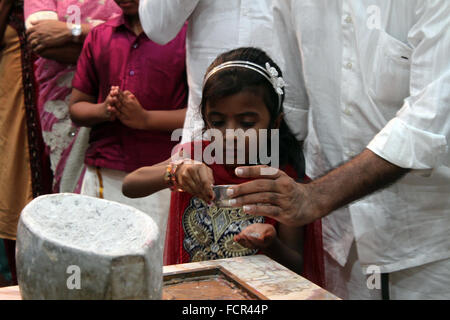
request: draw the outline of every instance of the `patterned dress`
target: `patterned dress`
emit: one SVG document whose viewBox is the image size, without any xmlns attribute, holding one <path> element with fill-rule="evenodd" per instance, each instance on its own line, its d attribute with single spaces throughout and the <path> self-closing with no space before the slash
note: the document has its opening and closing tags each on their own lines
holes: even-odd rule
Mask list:
<svg viewBox="0 0 450 320">
<path fill-rule="evenodd" d="M 189 261 L 193 262 L 229 258 L 256 254 L 257 250 L 247 248 L 234 241 L 233 237 L 238 234 L 248 226 L 255 223 L 265 223 L 266 218 L 259 216 L 253 216 L 243 213 L 242 208 L 219 208 L 215 206 L 209 206 L 203 201 L 193 196 L 182 216 L 182 223 L 184 235 L 183 246 L 184 250 L 189 256 Z"/>
</svg>

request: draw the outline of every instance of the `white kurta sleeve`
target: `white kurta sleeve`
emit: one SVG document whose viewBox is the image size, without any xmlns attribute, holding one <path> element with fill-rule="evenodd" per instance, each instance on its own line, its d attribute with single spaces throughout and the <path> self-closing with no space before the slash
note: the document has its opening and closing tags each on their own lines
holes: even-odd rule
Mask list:
<svg viewBox="0 0 450 320">
<path fill-rule="evenodd" d="M 410 96 L 404 100 L 404 104 L 397 114 L 374 138 L 369 144 L 368 148 L 384 159 L 401 167 L 422 170 L 432 169 L 444 165 L 450 165 L 449 143 L 450 139 L 450 39 L 450 1 L 430 0 L 428 1 L 419 1 L 417 9 L 417 21 L 408 34 L 408 41 L 413 49 L 410 71 Z"/>
<path fill-rule="evenodd" d="M 139 6 L 139 14 L 141 23 L 144 31 L 150 39 L 159 44 L 163 45 L 174 39 L 198 4 L 199 0 L 141 0 Z"/>
<path fill-rule="evenodd" d="M 291 6 L 291 1 L 281 0 L 275 0 L 273 8 L 275 36 L 278 42 L 279 54 L 282 62 L 280 66 L 282 70 L 284 79 L 286 83 L 285 92 L 284 109 L 286 122 L 299 142 L 305 140 L 307 134 L 308 118 L 308 109 L 309 103 L 303 78 L 302 59 L 300 54 L 296 30 L 293 19 L 293 12 Z"/>
</svg>

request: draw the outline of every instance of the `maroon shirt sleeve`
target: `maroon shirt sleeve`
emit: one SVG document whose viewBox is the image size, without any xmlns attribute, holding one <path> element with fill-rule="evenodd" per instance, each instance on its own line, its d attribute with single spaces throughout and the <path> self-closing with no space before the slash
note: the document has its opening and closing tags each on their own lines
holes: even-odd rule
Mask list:
<svg viewBox="0 0 450 320">
<path fill-rule="evenodd" d="M 96 35 L 97 33 L 95 29 L 89 33 L 84 42 L 83 48 L 77 63 L 76 73 L 72 83 L 72 87 L 77 89 L 86 94 L 93 96 L 97 98 L 99 93 L 99 82 L 97 70 L 96 68 L 94 46 Z"/>
</svg>

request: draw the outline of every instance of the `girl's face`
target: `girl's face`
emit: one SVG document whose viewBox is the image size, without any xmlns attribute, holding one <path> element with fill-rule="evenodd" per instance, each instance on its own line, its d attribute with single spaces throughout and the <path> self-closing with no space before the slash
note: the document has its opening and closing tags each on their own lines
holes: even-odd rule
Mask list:
<svg viewBox="0 0 450 320">
<path fill-rule="evenodd" d="M 206 125 L 208 129 L 216 129 L 221 131 L 224 141 L 223 140 L 224 152 L 223 157 L 225 162 L 226 156 L 226 130 L 229 129 L 233 130 L 242 129 L 244 132 L 250 129 L 255 131 L 257 140 L 250 143 L 256 143 L 259 147 L 259 129 L 269 129 L 270 123 L 270 115 L 261 95 L 245 90 L 236 94 L 219 99 L 216 103 L 212 104 L 207 102 L 205 108 L 205 115 Z M 234 167 L 242 164 L 236 163 L 238 151 L 244 146 L 239 147 L 236 142 L 238 140 L 236 135 L 229 135 L 229 139 L 234 139 L 234 152 L 235 160 L 233 164 L 227 162 L 226 165 Z M 249 135 L 245 135 L 245 163 L 249 162 L 249 144 L 250 142 Z"/>
</svg>

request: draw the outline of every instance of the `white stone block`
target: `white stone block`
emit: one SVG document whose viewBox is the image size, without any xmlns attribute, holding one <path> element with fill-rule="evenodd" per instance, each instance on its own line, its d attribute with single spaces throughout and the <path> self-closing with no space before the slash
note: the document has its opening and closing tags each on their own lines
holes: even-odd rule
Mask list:
<svg viewBox="0 0 450 320">
<path fill-rule="evenodd" d="M 157 245 L 160 233 L 156 224 L 148 215 L 132 207 L 114 202 L 76 194 L 56 194 L 37 197 L 23 209 L 19 223 L 16 247 L 16 259 L 18 280 L 21 294 L 24 299 L 161 299 L 162 273 L 162 249 Z"/>
</svg>

